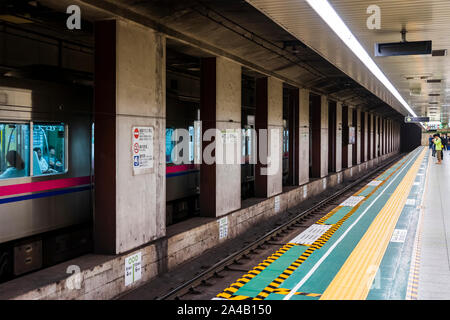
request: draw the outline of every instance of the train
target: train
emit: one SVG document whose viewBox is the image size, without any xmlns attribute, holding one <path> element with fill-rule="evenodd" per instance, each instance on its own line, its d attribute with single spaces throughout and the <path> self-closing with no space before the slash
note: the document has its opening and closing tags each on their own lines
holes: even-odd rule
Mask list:
<svg viewBox="0 0 450 320">
<path fill-rule="evenodd" d="M 0 282 L 68 260 L 93 251 L 93 205 L 95 192 L 94 175 L 93 83 L 77 84 L 45 79 L 16 76 L 0 76 Z M 200 166 L 193 161 L 200 153 L 200 136 L 201 125 L 200 116 L 199 79 L 189 75 L 167 72 L 166 162 L 166 222 L 170 225 L 200 214 Z M 254 175 L 255 165 L 250 162 L 255 139 L 253 135 L 255 110 L 254 83 L 251 78 L 243 78 L 243 88 L 242 127 L 242 163 L 241 168 L 242 200 L 254 197 Z M 172 138 L 177 128 L 187 129 L 189 133 L 189 163 L 174 164 L 171 153 L 177 141 Z M 284 130 L 283 161 L 288 162 L 288 133 Z"/>
<path fill-rule="evenodd" d="M 93 166 L 93 126 L 92 115 L 93 87 L 3 76 L 0 79 L 0 281 L 4 281 L 69 259 L 92 250 Z"/>
</svg>

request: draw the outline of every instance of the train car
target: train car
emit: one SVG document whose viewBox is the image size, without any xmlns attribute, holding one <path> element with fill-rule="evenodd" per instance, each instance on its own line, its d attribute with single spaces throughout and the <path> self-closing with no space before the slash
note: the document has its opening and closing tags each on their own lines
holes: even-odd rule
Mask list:
<svg viewBox="0 0 450 320">
<path fill-rule="evenodd" d="M 0 280 L 4 281 L 40 268 L 47 267 L 92 250 L 92 227 L 93 157 L 92 88 L 88 86 L 48 82 L 10 77 L 0 77 Z"/>
<path fill-rule="evenodd" d="M 167 74 L 167 91 L 166 108 L 167 112 L 166 125 L 166 221 L 167 225 L 173 224 L 198 214 L 200 209 L 199 204 L 200 182 L 200 166 L 194 163 L 194 158 L 199 151 L 200 142 L 199 140 L 201 127 L 200 124 L 200 114 L 199 79 L 191 75 L 168 71 Z M 187 155 L 180 154 L 176 155 L 172 152 L 179 139 L 175 135 L 177 129 L 186 129 L 189 133 L 189 149 Z M 188 163 L 177 164 L 175 156 L 186 157 L 188 159 Z"/>
</svg>

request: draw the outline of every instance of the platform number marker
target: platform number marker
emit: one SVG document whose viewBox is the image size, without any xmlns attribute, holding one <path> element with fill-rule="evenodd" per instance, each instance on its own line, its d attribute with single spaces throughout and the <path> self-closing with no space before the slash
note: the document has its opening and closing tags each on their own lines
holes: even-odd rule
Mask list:
<svg viewBox="0 0 450 320">
<path fill-rule="evenodd" d="M 143 253 L 139 252 L 135 254 L 125 258 L 125 286 L 127 286 L 141 279 L 141 264 L 142 254 Z"/>
<path fill-rule="evenodd" d="M 277 195 L 274 199 L 274 208 L 275 212 L 279 212 L 280 208 L 280 197 L 278 196 Z"/>
<path fill-rule="evenodd" d="M 406 238 L 407 232 L 407 230 L 405 229 L 395 229 L 391 238 L 390 242 L 404 243 Z"/>
<path fill-rule="evenodd" d="M 227 237 L 228 235 L 228 217 L 224 217 L 218 220 L 219 228 L 219 239 L 222 239 Z"/>
</svg>

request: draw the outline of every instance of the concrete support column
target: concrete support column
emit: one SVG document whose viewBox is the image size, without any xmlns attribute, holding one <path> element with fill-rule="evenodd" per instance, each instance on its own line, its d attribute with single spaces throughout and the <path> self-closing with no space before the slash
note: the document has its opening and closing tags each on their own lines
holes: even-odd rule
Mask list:
<svg viewBox="0 0 450 320">
<path fill-rule="evenodd" d="M 387 153 L 386 143 L 387 139 L 386 132 L 386 119 L 382 118 L 380 118 L 381 123 L 380 128 L 380 151 L 381 155 L 383 155 Z"/>
<path fill-rule="evenodd" d="M 255 125 L 258 136 L 258 162 L 255 168 L 255 192 L 257 197 L 270 197 L 282 192 L 282 164 L 283 122 L 283 85 L 282 81 L 272 77 L 257 78 L 256 85 L 256 108 Z M 260 149 L 261 147 L 261 129 L 267 129 L 267 145 L 270 167 L 263 163 L 267 163 L 267 159 L 264 155 L 261 159 Z M 264 171 L 267 171 L 265 175 Z"/>
<path fill-rule="evenodd" d="M 320 177 L 324 177 L 328 175 L 328 149 L 329 145 L 328 140 L 328 129 L 329 124 L 328 113 L 329 113 L 328 100 L 327 96 L 321 96 L 320 102 L 321 112 L 321 126 L 320 130 L 321 134 L 321 139 L 320 146 L 321 152 L 320 173 Z"/>
<path fill-rule="evenodd" d="M 385 154 L 389 153 L 389 133 L 388 120 L 386 119 L 384 119 L 383 134 L 383 154 Z"/>
<path fill-rule="evenodd" d="M 368 125 L 367 133 L 368 145 L 367 154 L 368 160 L 374 159 L 373 158 L 373 151 L 372 153 L 373 147 L 373 117 L 371 113 L 368 113 L 367 117 Z"/>
<path fill-rule="evenodd" d="M 394 146 L 393 148 L 394 142 L 394 123 L 392 120 L 390 121 L 391 139 L 389 140 L 390 142 L 390 150 L 391 150 L 390 152 L 394 151 Z"/>
<path fill-rule="evenodd" d="M 309 90 L 305 89 L 300 89 L 299 92 L 299 138 L 298 175 L 298 184 L 301 185 L 307 183 L 309 180 L 309 139 L 309 100 L 310 94 Z"/>
<path fill-rule="evenodd" d="M 374 133 L 375 137 L 375 156 L 373 157 L 377 158 L 379 157 L 380 143 L 380 139 L 379 134 L 380 134 L 379 130 L 380 122 L 380 117 L 376 115 L 375 118 L 375 124 L 374 129 L 375 129 Z"/>
<path fill-rule="evenodd" d="M 165 37 L 156 31 L 131 22 L 120 20 L 108 20 L 95 22 L 95 160 L 95 197 L 94 238 L 95 252 L 109 254 L 117 254 L 128 251 L 155 239 L 165 236 L 165 133 L 165 119 L 166 115 L 165 100 Z M 147 142 L 154 159 L 147 168 L 138 171 L 134 170 L 134 150 L 132 145 L 133 137 L 136 133 L 132 127 L 143 127 L 153 133 Z"/>
<path fill-rule="evenodd" d="M 366 112 L 364 112 L 363 120 L 361 121 L 364 121 L 364 129 L 362 133 L 362 139 L 364 140 L 364 144 L 363 157 L 362 162 L 364 162 L 368 161 L 368 113 Z"/>
<path fill-rule="evenodd" d="M 352 167 L 353 163 L 353 150 L 354 146 L 353 144 L 349 144 L 348 147 L 348 161 L 347 166 L 348 168 Z M 353 108 L 349 106 L 348 109 L 348 125 L 349 127 L 353 125 Z"/>
<path fill-rule="evenodd" d="M 387 120 L 384 118 L 380 117 L 381 121 L 380 134 L 380 149 L 381 155 L 386 154 L 387 148 L 387 129 L 386 131 L 387 124 Z"/>
<path fill-rule="evenodd" d="M 336 129 L 337 129 L 336 136 L 336 172 L 340 172 L 342 169 L 342 104 L 341 102 L 337 102 L 336 107 L 336 120 L 337 124 Z"/>
<path fill-rule="evenodd" d="M 215 138 L 215 162 L 208 164 L 204 158 L 201 165 L 200 184 L 200 207 L 202 216 L 218 217 L 241 207 L 241 166 L 239 161 L 240 151 L 241 109 L 241 66 L 225 58 L 218 57 L 202 59 L 201 82 L 201 108 L 200 115 L 202 122 L 202 129 L 203 135 L 209 129 L 217 129 L 221 136 Z M 211 141 L 203 141 L 203 150 L 208 147 Z"/>
<path fill-rule="evenodd" d="M 368 120 L 370 125 L 370 129 L 368 133 L 369 136 L 368 137 L 370 141 L 370 147 L 368 151 L 369 157 L 370 159 L 374 159 L 374 155 L 375 155 L 374 151 L 375 147 L 374 130 L 374 126 L 375 124 L 374 119 L 374 115 L 371 113 L 369 113 L 368 116 L 369 120 Z"/>
<path fill-rule="evenodd" d="M 356 110 L 357 120 L 356 118 L 357 124 L 357 125 L 355 129 L 356 131 L 356 142 L 357 142 L 356 146 L 357 150 L 356 155 L 357 156 L 356 159 L 357 164 L 360 164 L 361 162 L 361 111 L 358 107 Z"/>
</svg>

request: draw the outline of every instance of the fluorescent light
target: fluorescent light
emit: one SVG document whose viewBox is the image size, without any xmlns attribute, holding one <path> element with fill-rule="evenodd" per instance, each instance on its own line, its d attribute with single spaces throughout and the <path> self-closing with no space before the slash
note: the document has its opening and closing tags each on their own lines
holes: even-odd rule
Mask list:
<svg viewBox="0 0 450 320">
<path fill-rule="evenodd" d="M 375 63 L 369 55 L 336 12 L 327 0 L 306 0 L 308 3 L 339 37 L 365 65 L 383 84 L 397 99 L 403 106 L 413 117 L 418 117 L 412 109 Z"/>
</svg>

